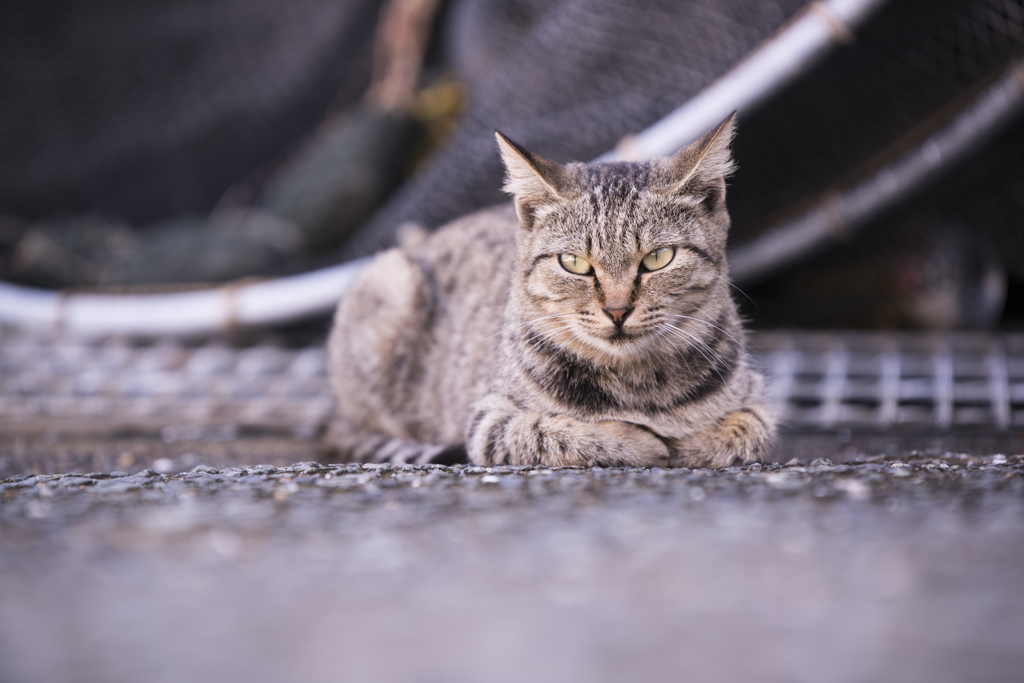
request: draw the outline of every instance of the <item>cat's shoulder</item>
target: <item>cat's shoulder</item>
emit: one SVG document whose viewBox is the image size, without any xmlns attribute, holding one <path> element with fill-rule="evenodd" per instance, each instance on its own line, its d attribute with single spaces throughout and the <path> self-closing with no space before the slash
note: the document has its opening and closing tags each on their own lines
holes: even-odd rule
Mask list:
<svg viewBox="0 0 1024 683">
<path fill-rule="evenodd" d="M 478 211 L 450 222 L 432 233 L 416 226 L 410 226 L 400 231 L 399 244 L 402 250 L 420 260 L 435 262 L 447 255 L 490 248 L 497 249 L 514 248 L 516 228 L 518 224 L 514 207 L 510 204 L 503 204 Z"/>
</svg>

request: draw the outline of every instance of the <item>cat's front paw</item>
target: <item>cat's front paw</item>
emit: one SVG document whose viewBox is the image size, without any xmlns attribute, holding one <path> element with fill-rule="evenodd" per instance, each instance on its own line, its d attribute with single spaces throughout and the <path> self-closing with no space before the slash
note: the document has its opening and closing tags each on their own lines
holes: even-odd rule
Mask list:
<svg viewBox="0 0 1024 683">
<path fill-rule="evenodd" d="M 590 442 L 582 464 L 604 466 L 663 467 L 669 467 L 671 453 L 670 448 L 664 440 L 645 428 L 630 423 L 617 421 L 591 423 L 592 431 L 588 435 Z"/>
<path fill-rule="evenodd" d="M 631 423 L 619 421 L 585 422 L 560 414 L 522 411 L 508 405 L 504 398 L 491 395 L 478 404 L 467 431 L 466 442 L 470 460 L 479 465 L 612 466 L 667 467 L 669 462 L 670 451 L 666 442 L 650 431 Z"/>
<path fill-rule="evenodd" d="M 762 461 L 774 442 L 775 432 L 775 420 L 768 411 L 758 405 L 740 409 L 726 414 L 711 429 L 688 438 L 671 442 L 673 452 L 670 461 L 671 467 L 718 468 Z"/>
</svg>

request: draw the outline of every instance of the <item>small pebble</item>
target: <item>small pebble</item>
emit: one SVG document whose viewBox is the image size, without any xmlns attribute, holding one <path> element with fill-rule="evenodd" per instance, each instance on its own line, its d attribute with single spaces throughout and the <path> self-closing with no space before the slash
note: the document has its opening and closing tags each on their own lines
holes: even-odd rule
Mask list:
<svg viewBox="0 0 1024 683">
<path fill-rule="evenodd" d="M 231 531 L 220 529 L 216 529 L 210 532 L 207 540 L 212 550 L 225 557 L 231 558 L 238 554 L 242 547 L 242 540 L 237 534 Z"/>
<path fill-rule="evenodd" d="M 3 484 L 2 488 L 8 489 L 23 488 L 29 488 L 35 485 L 38 480 L 35 476 L 16 476 L 9 479 L 6 484 Z"/>
<path fill-rule="evenodd" d="M 174 461 L 169 458 L 159 458 L 152 463 L 152 469 L 159 473 L 170 473 L 174 468 Z"/>
<path fill-rule="evenodd" d="M 30 519 L 45 519 L 50 516 L 51 508 L 50 503 L 40 500 L 30 500 L 25 507 L 25 514 Z"/>
<path fill-rule="evenodd" d="M 70 476 L 62 478 L 59 482 L 59 486 L 63 487 L 80 486 L 90 486 L 96 484 L 96 480 L 90 478 L 78 476 Z"/>
<path fill-rule="evenodd" d="M 835 488 L 845 492 L 851 498 L 857 500 L 867 500 L 870 496 L 871 491 L 869 486 L 863 482 L 857 479 L 838 479 L 833 484 Z"/>
<path fill-rule="evenodd" d="M 101 481 L 96 484 L 95 490 L 102 493 L 119 494 L 143 489 L 138 483 L 134 483 L 130 481 L 124 481 L 119 478 Z"/>
</svg>

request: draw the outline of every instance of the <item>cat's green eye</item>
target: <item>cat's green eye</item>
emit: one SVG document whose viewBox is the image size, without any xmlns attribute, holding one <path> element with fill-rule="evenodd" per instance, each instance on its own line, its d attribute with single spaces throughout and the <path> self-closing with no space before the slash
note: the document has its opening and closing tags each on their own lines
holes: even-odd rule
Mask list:
<svg viewBox="0 0 1024 683">
<path fill-rule="evenodd" d="M 563 268 L 572 273 L 580 275 L 587 275 L 593 273 L 593 268 L 589 262 L 578 256 L 571 254 L 559 254 L 559 261 Z"/>
<path fill-rule="evenodd" d="M 656 249 L 647 254 L 642 260 L 642 266 L 647 271 L 654 271 L 662 269 L 672 261 L 676 251 L 674 247 L 669 246 Z"/>
</svg>

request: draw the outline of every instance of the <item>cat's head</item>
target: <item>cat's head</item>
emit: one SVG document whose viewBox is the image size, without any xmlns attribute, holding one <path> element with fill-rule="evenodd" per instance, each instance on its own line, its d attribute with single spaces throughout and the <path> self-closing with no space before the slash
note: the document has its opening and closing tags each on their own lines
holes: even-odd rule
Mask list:
<svg viewBox="0 0 1024 683">
<path fill-rule="evenodd" d="M 689 337 L 705 338 L 728 295 L 725 249 L 729 218 L 725 204 L 725 178 L 734 168 L 729 148 L 733 132 L 732 116 L 675 156 L 639 163 L 557 164 L 532 153 L 497 133 L 498 143 L 507 172 L 505 189 L 514 196 L 519 221 L 517 282 L 512 291 L 513 304 L 521 320 L 562 347 L 598 361 L 615 361 L 660 348 L 676 347 Z"/>
</svg>

